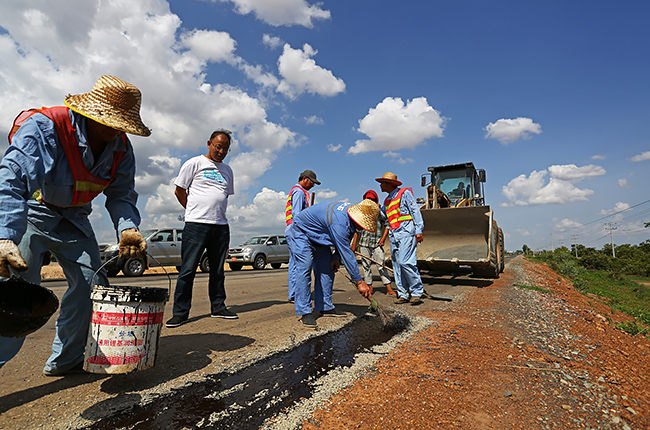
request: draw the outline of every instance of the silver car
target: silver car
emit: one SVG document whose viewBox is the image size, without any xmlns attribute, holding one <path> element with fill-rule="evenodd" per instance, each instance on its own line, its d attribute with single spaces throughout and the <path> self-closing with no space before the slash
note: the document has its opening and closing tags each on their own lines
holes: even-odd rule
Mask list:
<svg viewBox="0 0 650 430">
<path fill-rule="evenodd" d="M 182 233 L 183 229 L 171 228 L 163 228 L 161 229 L 154 229 L 142 230 L 141 232 L 147 241 L 147 259 L 132 258 L 124 259 L 117 257 L 119 253 L 119 245 L 115 244 L 109 245 L 100 250 L 102 264 L 111 261 L 105 266 L 108 276 L 115 276 L 121 271 L 127 276 L 141 276 L 148 267 L 163 266 L 175 266 L 179 271 L 182 262 L 181 253 Z M 209 272 L 209 266 L 206 252 L 204 252 L 199 263 L 199 267 L 202 272 Z"/>
<path fill-rule="evenodd" d="M 241 270 L 243 265 L 252 265 L 254 269 L 259 270 L 264 269 L 266 265 L 270 263 L 271 267 L 275 269 L 279 269 L 282 263 L 289 263 L 289 252 L 286 237 L 281 235 L 266 235 L 252 237 L 243 244 L 237 247 L 230 248 L 226 259 L 232 271 Z"/>
</svg>

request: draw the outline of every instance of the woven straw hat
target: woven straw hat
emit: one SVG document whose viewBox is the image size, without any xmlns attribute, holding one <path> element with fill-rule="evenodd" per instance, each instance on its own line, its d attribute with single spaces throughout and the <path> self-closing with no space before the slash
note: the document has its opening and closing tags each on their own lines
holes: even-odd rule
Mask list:
<svg viewBox="0 0 650 430">
<path fill-rule="evenodd" d="M 152 131 L 143 124 L 140 116 L 141 94 L 137 87 L 116 77 L 108 75 L 102 75 L 89 93 L 77 95 L 68 95 L 64 101 L 70 109 L 97 122 L 117 130 L 141 136 L 149 136 Z"/>
<path fill-rule="evenodd" d="M 360 204 L 349 206 L 347 210 L 349 216 L 360 226 L 364 229 L 371 232 L 376 232 L 376 227 L 377 219 L 379 215 L 380 211 L 379 205 L 369 199 L 364 199 Z"/>
<path fill-rule="evenodd" d="M 376 178 L 376 181 L 380 183 L 383 182 L 389 183 L 393 185 L 398 186 L 402 185 L 402 182 L 398 181 L 397 177 L 394 173 L 390 172 L 386 172 L 381 178 Z"/>
</svg>

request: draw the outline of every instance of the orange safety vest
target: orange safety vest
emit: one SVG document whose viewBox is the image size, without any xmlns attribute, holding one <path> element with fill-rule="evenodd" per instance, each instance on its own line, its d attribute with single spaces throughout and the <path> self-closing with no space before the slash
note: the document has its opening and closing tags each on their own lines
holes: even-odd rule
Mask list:
<svg viewBox="0 0 650 430">
<path fill-rule="evenodd" d="M 307 207 L 309 206 L 309 192 L 300 186 L 296 185 L 296 186 L 292 187 L 288 196 L 286 205 L 285 209 L 286 223 L 287 226 L 293 222 L 292 207 L 292 199 L 291 199 L 294 189 L 298 188 L 305 193 L 305 199 Z"/>
<path fill-rule="evenodd" d="M 39 109 L 31 109 L 23 111 L 16 117 L 8 137 L 10 145 L 14 135 L 29 117 L 37 113 L 41 113 L 53 121 L 60 142 L 63 148 L 74 179 L 73 198 L 68 207 L 83 206 L 89 203 L 109 185 L 113 178 L 118 164 L 125 153 L 127 144 L 126 136 L 122 135 L 124 150 L 114 152 L 113 162 L 110 179 L 106 180 L 95 177 L 86 167 L 77 141 L 74 133 L 75 131 L 70 120 L 68 107 L 63 106 L 44 108 Z M 37 190 L 33 196 L 37 201 L 51 204 L 43 199 L 41 190 Z"/>
<path fill-rule="evenodd" d="M 400 214 L 400 207 L 401 197 L 405 190 L 408 190 L 412 192 L 411 188 L 403 187 L 405 188 L 400 188 L 398 192 L 393 200 L 385 199 L 384 205 L 386 209 L 386 213 L 389 223 L 391 229 L 398 229 L 402 221 L 413 220 L 411 214 L 403 215 Z"/>
</svg>

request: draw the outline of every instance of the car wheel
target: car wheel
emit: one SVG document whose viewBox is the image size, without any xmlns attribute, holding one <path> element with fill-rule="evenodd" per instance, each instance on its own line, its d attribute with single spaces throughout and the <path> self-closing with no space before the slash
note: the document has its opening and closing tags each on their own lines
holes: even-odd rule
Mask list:
<svg viewBox="0 0 650 430">
<path fill-rule="evenodd" d="M 255 257 L 253 264 L 253 268 L 257 270 L 261 270 L 265 268 L 266 264 L 266 258 L 264 254 L 260 254 Z"/>
<path fill-rule="evenodd" d="M 280 269 L 280 268 L 282 264 L 283 263 L 271 263 L 271 267 L 274 269 Z"/>
<path fill-rule="evenodd" d="M 107 276 L 112 277 L 117 276 L 120 270 L 118 269 L 110 269 L 112 270 L 107 270 Z"/>
<path fill-rule="evenodd" d="M 229 263 L 229 266 L 232 271 L 238 271 L 242 269 L 242 264 Z"/>
<path fill-rule="evenodd" d="M 126 261 L 122 270 L 126 276 L 141 276 L 146 269 L 146 264 L 143 259 L 135 258 L 131 258 Z"/>
<path fill-rule="evenodd" d="M 205 273 L 209 273 L 210 269 L 209 264 L 209 260 L 207 254 L 203 256 L 203 257 L 200 261 L 199 266 L 201 271 Z"/>
</svg>

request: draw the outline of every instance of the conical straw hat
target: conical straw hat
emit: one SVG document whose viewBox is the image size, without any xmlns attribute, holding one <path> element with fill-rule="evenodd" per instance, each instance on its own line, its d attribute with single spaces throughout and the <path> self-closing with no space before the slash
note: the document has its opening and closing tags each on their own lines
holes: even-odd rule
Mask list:
<svg viewBox="0 0 650 430">
<path fill-rule="evenodd" d="M 380 183 L 383 182 L 389 183 L 398 187 L 403 183 L 399 181 L 397 179 L 397 175 L 391 172 L 387 172 L 380 178 L 376 178 L 376 181 Z"/>
<path fill-rule="evenodd" d="M 141 94 L 137 87 L 114 76 L 105 75 L 100 77 L 89 93 L 77 95 L 68 95 L 65 99 L 65 104 L 72 110 L 97 122 L 118 130 L 140 136 L 149 136 L 152 131 L 143 124 L 140 116 Z"/>
<path fill-rule="evenodd" d="M 379 205 L 369 199 L 365 199 L 360 204 L 349 206 L 347 210 L 349 216 L 360 226 L 364 229 L 371 232 L 375 232 L 377 221 L 380 211 Z"/>
</svg>

